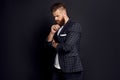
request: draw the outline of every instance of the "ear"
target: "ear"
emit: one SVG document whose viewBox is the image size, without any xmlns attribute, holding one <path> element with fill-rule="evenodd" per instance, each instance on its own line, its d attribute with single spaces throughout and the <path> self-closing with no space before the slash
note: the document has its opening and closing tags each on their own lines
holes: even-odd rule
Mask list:
<svg viewBox="0 0 120 80">
<path fill-rule="evenodd" d="M 67 15 L 66 14 L 66 11 L 64 9 L 62 12 L 63 16 Z"/>
</svg>

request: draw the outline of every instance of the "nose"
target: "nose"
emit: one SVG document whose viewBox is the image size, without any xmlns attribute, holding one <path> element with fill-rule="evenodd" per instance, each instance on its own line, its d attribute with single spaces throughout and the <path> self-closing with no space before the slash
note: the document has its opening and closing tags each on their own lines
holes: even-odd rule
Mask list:
<svg viewBox="0 0 120 80">
<path fill-rule="evenodd" d="M 58 19 L 56 16 L 55 18 L 56 22 Z"/>
</svg>

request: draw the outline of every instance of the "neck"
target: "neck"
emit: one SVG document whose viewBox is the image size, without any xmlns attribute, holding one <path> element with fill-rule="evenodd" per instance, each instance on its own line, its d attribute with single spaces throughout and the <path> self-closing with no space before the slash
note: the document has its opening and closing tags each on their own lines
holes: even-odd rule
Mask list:
<svg viewBox="0 0 120 80">
<path fill-rule="evenodd" d="M 65 24 L 68 22 L 69 18 L 67 15 L 65 19 Z"/>
</svg>

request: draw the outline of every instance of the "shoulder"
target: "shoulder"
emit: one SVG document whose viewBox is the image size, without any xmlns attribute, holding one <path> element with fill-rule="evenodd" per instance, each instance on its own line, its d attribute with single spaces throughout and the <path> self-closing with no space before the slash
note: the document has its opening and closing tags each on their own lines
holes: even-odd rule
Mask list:
<svg viewBox="0 0 120 80">
<path fill-rule="evenodd" d="M 70 31 L 74 31 L 81 32 L 81 26 L 79 22 L 71 21 L 71 27 L 69 29 Z"/>
</svg>

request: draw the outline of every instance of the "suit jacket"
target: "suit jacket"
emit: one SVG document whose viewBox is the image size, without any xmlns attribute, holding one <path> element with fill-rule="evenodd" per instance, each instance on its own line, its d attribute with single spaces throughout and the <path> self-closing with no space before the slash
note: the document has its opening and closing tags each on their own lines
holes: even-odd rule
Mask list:
<svg viewBox="0 0 120 80">
<path fill-rule="evenodd" d="M 60 66 L 63 72 L 74 72 L 83 71 L 82 62 L 81 64 L 80 55 L 80 43 L 81 31 L 80 24 L 75 22 L 72 22 L 70 19 L 64 26 L 60 33 L 58 34 L 60 35 L 57 35 L 57 31 L 54 36 L 54 40 L 59 43 L 56 49 L 57 54 L 58 52 L 59 62 Z M 48 45 L 52 47 L 52 43 L 50 42 L 48 42 Z"/>
</svg>

